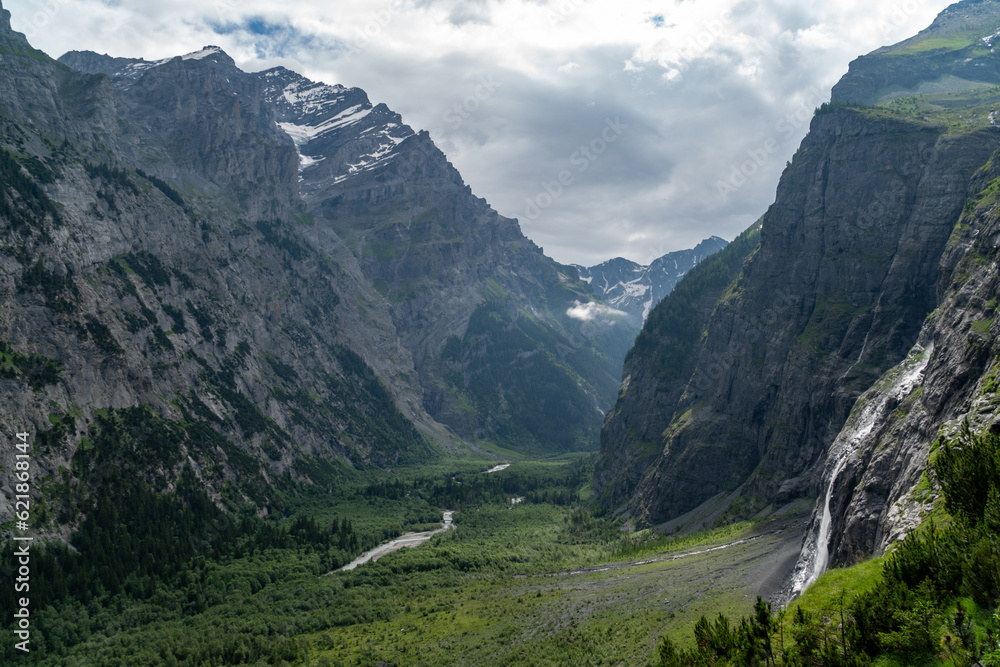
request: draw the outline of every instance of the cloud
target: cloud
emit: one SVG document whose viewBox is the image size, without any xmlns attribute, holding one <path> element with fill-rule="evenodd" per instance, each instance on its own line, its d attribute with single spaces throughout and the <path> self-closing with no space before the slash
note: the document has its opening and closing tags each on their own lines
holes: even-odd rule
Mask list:
<svg viewBox="0 0 1000 667">
<path fill-rule="evenodd" d="M 591 302 L 583 303 L 576 301 L 574 306 L 570 307 L 566 313 L 569 317 L 585 322 L 589 322 L 598 319 L 604 321 L 612 321 L 616 317 L 623 317 L 627 314 L 601 303 Z"/>
<path fill-rule="evenodd" d="M 501 214 L 519 219 L 526 234 L 560 262 L 592 265 L 617 255 L 645 263 L 669 251 L 688 247 L 713 234 L 730 239 L 756 220 L 772 201 L 779 176 L 807 130 L 811 114 L 856 56 L 905 38 L 925 27 L 949 0 L 885 3 L 845 0 L 801 3 L 790 0 L 630 0 L 373 0 L 305 1 L 280 4 L 265 0 L 115 0 L 48 0 L 5 0 L 15 29 L 28 33 L 33 44 L 55 56 L 76 48 L 153 59 L 189 52 L 207 44 L 219 44 L 246 70 L 282 64 L 317 80 L 364 88 L 374 102 L 385 102 L 415 128 L 428 130 L 478 196 L 485 197 Z M 573 153 L 598 137 L 607 118 L 619 117 L 629 127 L 580 173 L 571 163 Z M 575 177 L 534 219 L 526 216 L 527 201 L 543 193 L 565 169 Z M 483 76 L 501 84 L 484 95 Z"/>
</svg>

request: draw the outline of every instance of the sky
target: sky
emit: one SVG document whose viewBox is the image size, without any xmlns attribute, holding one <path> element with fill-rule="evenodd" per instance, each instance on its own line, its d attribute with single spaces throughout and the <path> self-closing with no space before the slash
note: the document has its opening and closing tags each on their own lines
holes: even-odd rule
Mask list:
<svg viewBox="0 0 1000 667">
<path fill-rule="evenodd" d="M 416 130 L 426 129 L 473 190 L 503 215 L 518 219 L 525 234 L 559 262 L 593 265 L 618 255 L 645 264 L 667 252 L 688 248 L 713 234 L 731 241 L 771 205 L 780 175 L 806 133 L 812 115 L 855 57 L 904 39 L 926 27 L 949 2 L 940 0 L 301 0 L 281 2 L 245 0 L 2 0 L 15 29 L 26 34 L 33 45 L 54 57 L 70 50 L 91 50 L 120 57 L 163 58 L 218 44 L 247 72 L 283 65 L 312 79 L 365 89 L 374 104 L 384 102 Z"/>
</svg>

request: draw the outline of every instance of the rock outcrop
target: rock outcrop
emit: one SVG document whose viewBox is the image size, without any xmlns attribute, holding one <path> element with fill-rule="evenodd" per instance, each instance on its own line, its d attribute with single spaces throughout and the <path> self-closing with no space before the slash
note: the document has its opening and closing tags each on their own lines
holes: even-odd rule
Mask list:
<svg viewBox="0 0 1000 667">
<path fill-rule="evenodd" d="M 1000 364 L 1000 336 L 995 323 L 1000 281 L 997 270 L 1000 259 L 1000 230 L 996 194 L 1000 179 L 996 153 L 973 181 L 967 207 L 955 226 L 939 265 L 938 306 L 926 319 L 912 351 L 904 361 L 881 377 L 855 404 L 851 417 L 830 453 L 823 474 L 823 488 L 807 536 L 799 566 L 801 580 L 811 571 L 818 574 L 816 544 L 820 541 L 818 558 L 833 564 L 849 564 L 879 552 L 909 533 L 932 508 L 936 496 L 934 476 L 926 466 L 940 436 L 956 437 L 963 430 L 1000 429 L 1000 395 L 996 378 Z M 825 510 L 828 525 L 822 527 Z"/>
</svg>

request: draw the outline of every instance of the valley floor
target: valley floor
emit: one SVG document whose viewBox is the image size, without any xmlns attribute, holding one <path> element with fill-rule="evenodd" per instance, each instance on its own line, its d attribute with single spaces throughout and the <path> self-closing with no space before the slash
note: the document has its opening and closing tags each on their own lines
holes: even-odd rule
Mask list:
<svg viewBox="0 0 1000 667">
<path fill-rule="evenodd" d="M 318 664 L 498 664 L 502 665 L 613 664 L 646 664 L 661 633 L 690 638 L 695 623 L 702 614 L 713 617 L 722 611 L 735 617 L 750 613 L 757 595 L 777 595 L 793 569 L 808 512 L 800 508 L 779 518 L 703 539 L 689 540 L 677 547 L 621 561 L 608 561 L 568 571 L 504 576 L 493 571 L 468 575 L 455 587 L 421 591 L 401 612 L 387 620 L 326 630 L 309 637 Z M 443 535 L 426 548 L 436 552 L 447 550 L 450 535 Z M 388 557 L 378 563 L 383 567 L 405 569 L 405 563 L 392 563 Z M 537 521 L 524 506 L 524 521 Z M 510 511 L 514 523 L 522 507 Z M 493 538 L 503 542 L 502 533 Z"/>
<path fill-rule="evenodd" d="M 125 571 L 121 549 L 88 566 L 75 555 L 52 548 L 34 557 L 48 587 L 39 593 L 32 653 L 24 664 L 233 665 L 589 665 L 640 665 L 649 662 L 661 636 L 669 635 L 682 646 L 690 642 L 694 625 L 702 614 L 715 618 L 721 611 L 735 618 L 750 613 L 757 596 L 776 597 L 794 565 L 811 504 L 802 501 L 762 521 L 729 525 L 701 534 L 670 539 L 647 531 L 623 533 L 620 520 L 596 514 L 588 493 L 593 455 L 568 455 L 546 460 L 515 460 L 505 469 L 494 469 L 495 461 L 453 460 L 386 473 L 347 471 L 324 490 L 290 487 L 283 511 L 263 521 L 250 515 L 205 541 L 199 553 L 186 562 L 140 560 L 139 570 Z M 114 521 L 82 528 L 77 541 L 113 544 Z M 54 572 L 81 572 L 121 568 L 114 578 L 57 578 Z M 418 547 L 393 550 L 407 533 L 424 541 Z M 361 552 L 381 554 L 374 562 L 350 561 Z M 444 512 L 453 530 L 441 528 Z"/>
</svg>

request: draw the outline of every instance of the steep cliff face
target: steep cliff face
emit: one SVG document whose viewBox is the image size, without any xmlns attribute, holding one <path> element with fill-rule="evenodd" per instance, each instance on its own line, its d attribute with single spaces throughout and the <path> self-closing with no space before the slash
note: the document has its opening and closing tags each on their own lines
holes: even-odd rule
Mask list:
<svg viewBox="0 0 1000 667">
<path fill-rule="evenodd" d="M 1000 230 L 996 194 L 1000 181 L 996 153 L 973 181 L 965 211 L 956 223 L 939 266 L 939 305 L 926 319 L 914 348 L 904 361 L 881 377 L 856 403 L 824 466 L 821 498 L 817 504 L 798 565 L 797 582 L 799 588 L 822 571 L 823 564 L 851 564 L 907 535 L 933 506 L 934 484 L 926 465 L 940 435 L 953 436 L 966 425 L 974 431 L 1000 428 L 998 383 L 998 331 L 994 325 L 1000 284 L 998 273 Z"/>
<path fill-rule="evenodd" d="M 196 188 L 210 196 L 221 196 L 236 201 L 251 219 L 275 216 L 295 205 L 295 153 L 288 136 L 275 125 L 275 114 L 263 98 L 263 89 L 255 78 L 239 70 L 232 59 L 216 47 L 206 47 L 203 51 L 155 62 L 117 60 L 126 75 L 113 78 L 117 142 L 127 158 L 148 166 L 149 173 Z M 70 53 L 63 62 L 83 66 L 86 73 L 103 73 L 100 56 Z"/>
<path fill-rule="evenodd" d="M 991 129 L 951 135 L 941 126 L 861 109 L 836 109 L 816 115 L 810 132 L 779 185 L 776 202 L 762 220 L 760 247 L 716 306 L 683 394 L 667 410 L 673 415 L 655 443 L 658 460 L 644 472 L 629 507 L 649 524 L 679 516 L 714 496 L 740 490 L 747 511 L 817 491 L 809 473 L 823 459 L 859 394 L 904 357 L 915 341 L 925 316 L 936 306 L 937 265 L 966 197 L 970 177 L 998 144 L 1000 135 Z M 630 410 L 628 393 L 621 411 Z"/>
<path fill-rule="evenodd" d="M 818 498 L 792 585 L 798 591 L 830 564 L 849 563 L 883 549 L 918 524 L 936 494 L 925 467 L 940 431 L 956 429 L 967 420 L 975 428 L 997 428 L 996 213 L 998 130 L 995 126 L 996 89 L 982 86 L 998 63 L 990 45 L 1000 27 L 1000 4 L 988 1 L 954 4 L 918 37 L 859 59 L 834 90 L 834 102 L 818 110 L 809 133 L 779 183 L 776 200 L 761 221 L 760 242 L 702 318 L 666 317 L 677 306 L 669 296 L 651 315 L 628 358 L 619 401 L 605 422 L 595 484 L 606 506 L 634 514 L 642 523 L 678 526 L 750 515 L 801 496 Z M 675 295 L 691 288 L 697 269 L 678 284 Z M 977 57 L 976 76 L 955 73 Z"/>
</svg>

